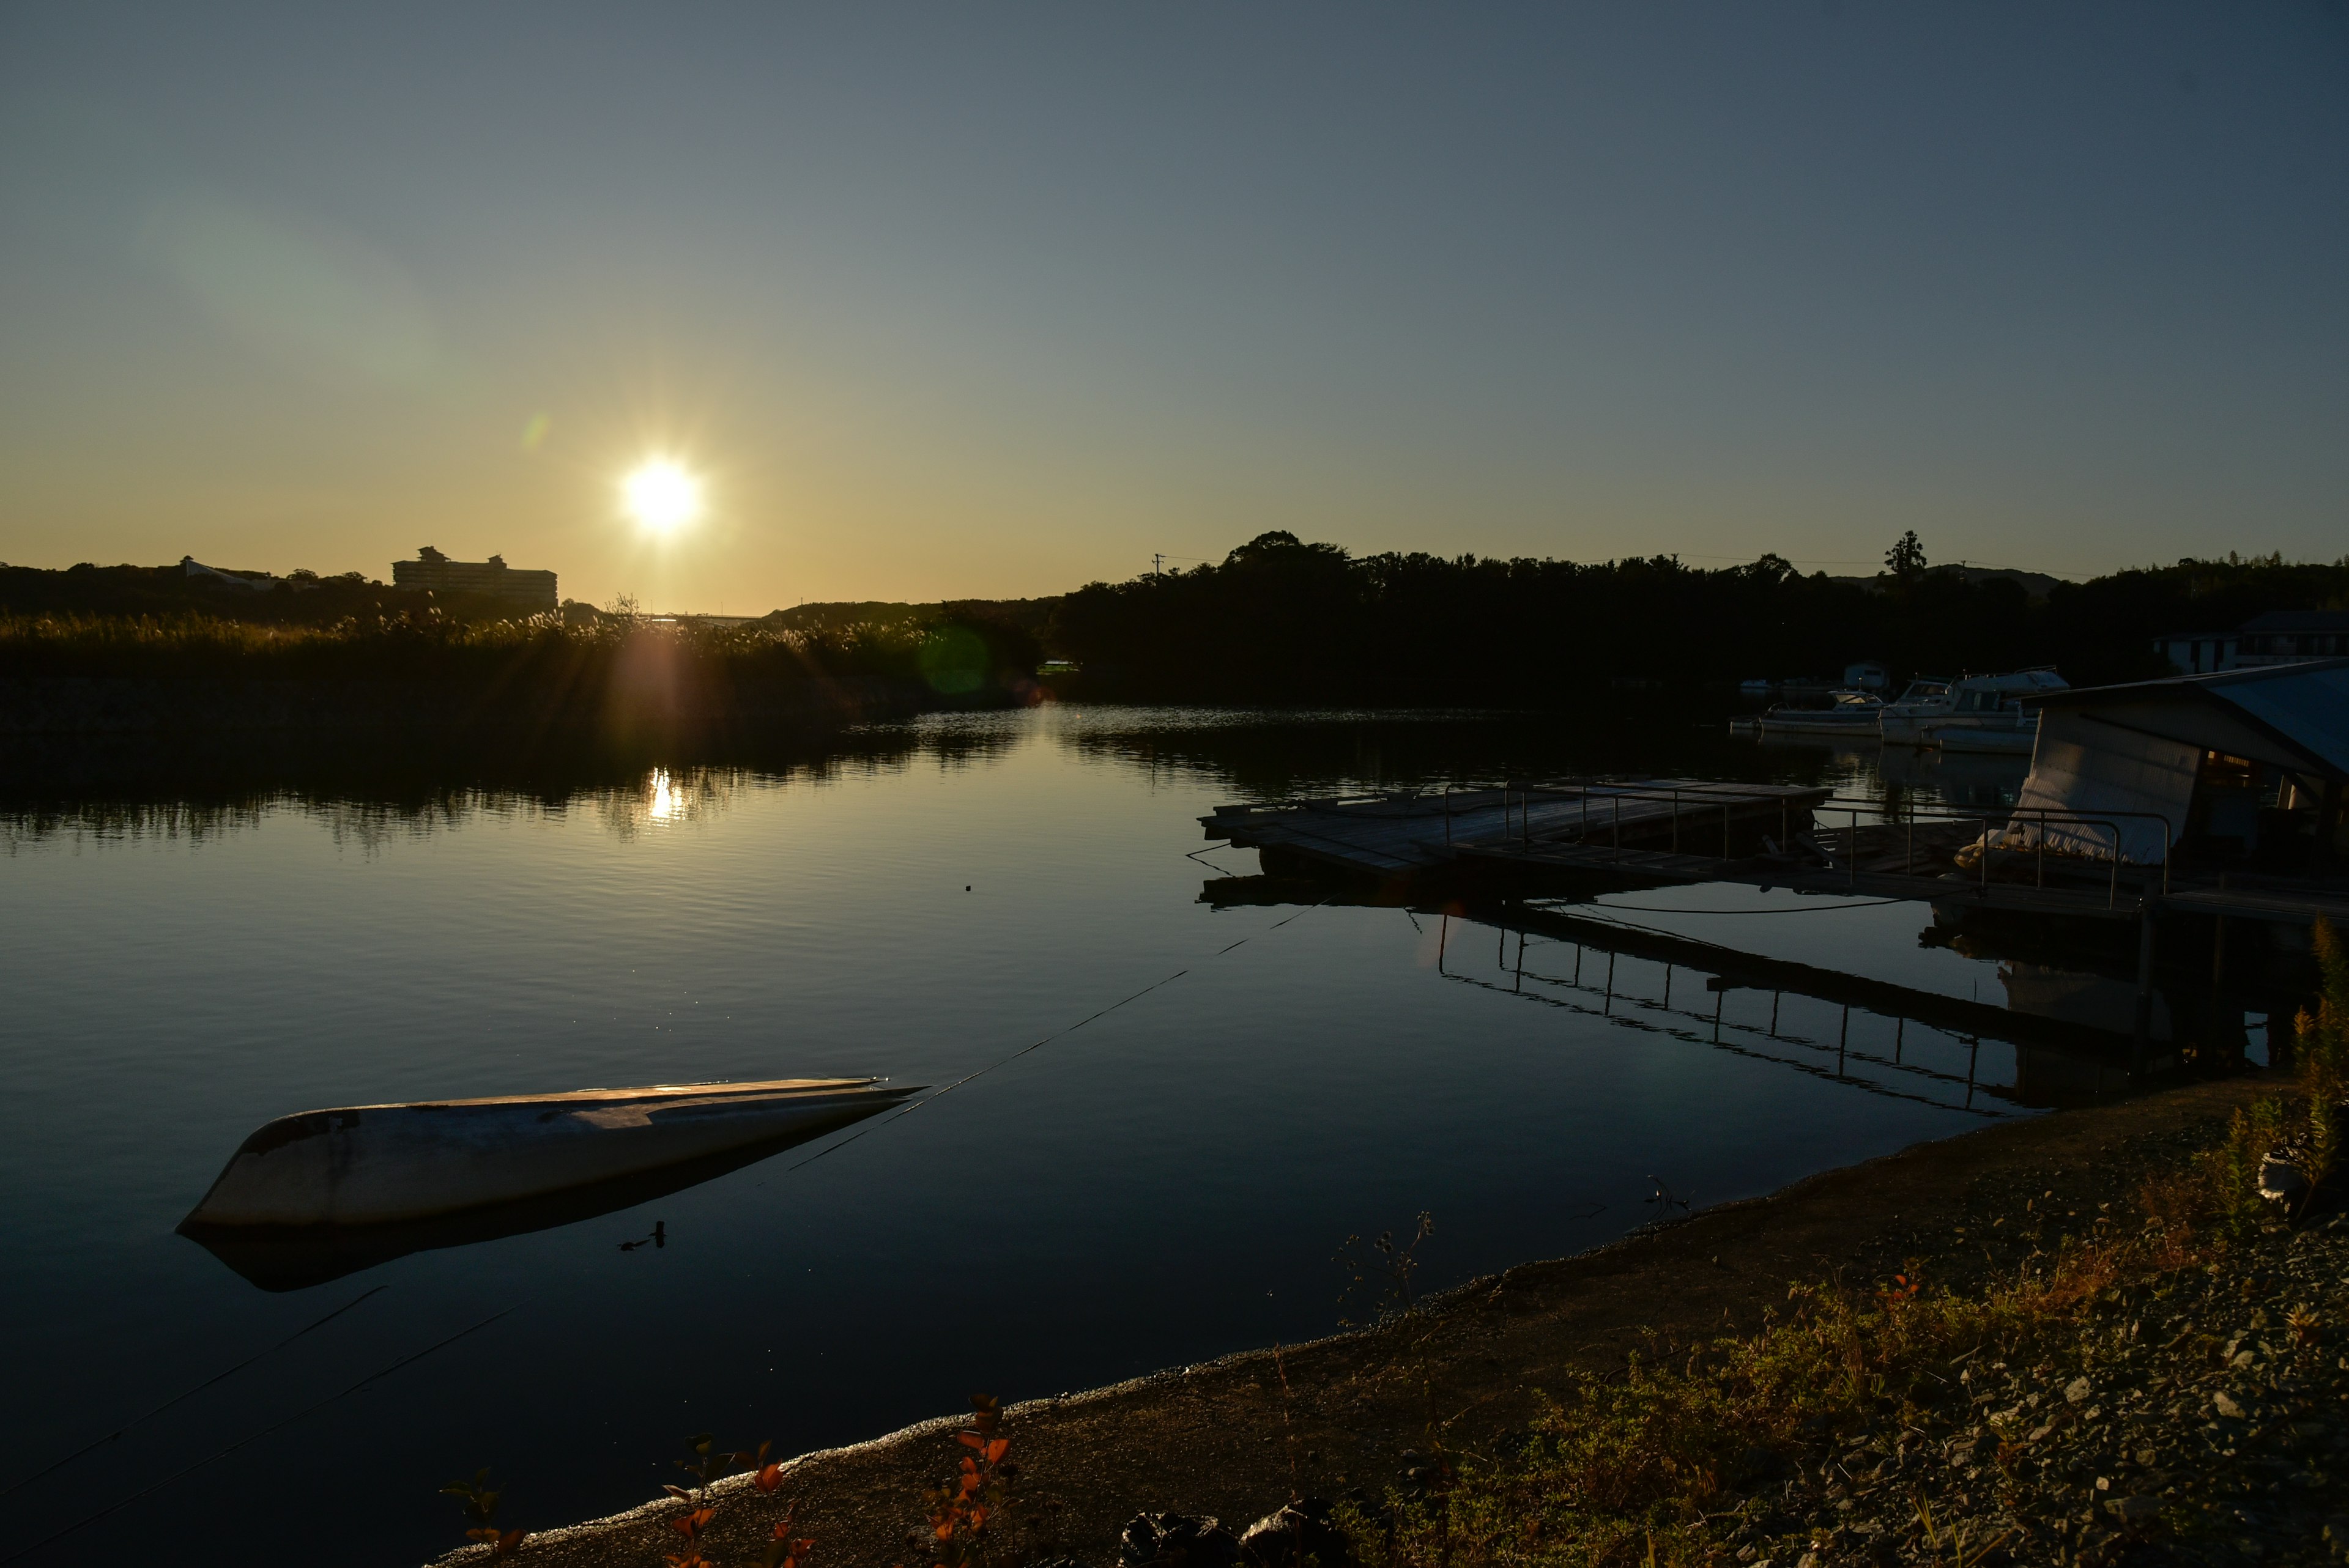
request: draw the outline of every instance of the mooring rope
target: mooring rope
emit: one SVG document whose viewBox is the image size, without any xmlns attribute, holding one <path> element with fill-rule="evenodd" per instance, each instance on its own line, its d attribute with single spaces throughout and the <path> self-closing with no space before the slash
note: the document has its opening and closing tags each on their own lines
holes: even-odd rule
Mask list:
<svg viewBox="0 0 2349 1568">
<path fill-rule="evenodd" d="M 517 1310 L 519 1303 L 383 1367 L 351 1385 L 178 1470 L 0 1559 L 0 1564 L 13 1563 L 105 1518 L 202 1469 L 247 1447 L 481 1329 Z"/>
<path fill-rule="evenodd" d="M 297 1332 L 152 1408 L 37 1471 L 25 1477 L 0 1491 L 2 1498 L 42 1480 L 77 1460 L 120 1438 L 122 1434 L 290 1345 L 389 1287 L 379 1284 L 322 1316 Z"/>
<path fill-rule="evenodd" d="M 1569 906 L 1553 911 L 1558 914 L 1570 916 L 1614 911 L 1665 914 L 1741 915 L 1767 915 L 1829 912 L 1919 902 L 1911 899 L 1887 898 L 1846 902 L 1830 904 L 1812 904 L 1764 909 L 1690 908 L 1593 903 Z"/>
<path fill-rule="evenodd" d="M 965 1085 L 1096 1021 L 1191 973 L 1189 966 L 1179 969 L 1064 1027 L 1049 1034 L 968 1074 L 784 1169 L 782 1175 L 796 1171 L 859 1140 L 909 1115 Z M 1334 893 L 1257 932 L 1230 944 L 1210 956 L 1220 957 L 1331 902 Z"/>
</svg>

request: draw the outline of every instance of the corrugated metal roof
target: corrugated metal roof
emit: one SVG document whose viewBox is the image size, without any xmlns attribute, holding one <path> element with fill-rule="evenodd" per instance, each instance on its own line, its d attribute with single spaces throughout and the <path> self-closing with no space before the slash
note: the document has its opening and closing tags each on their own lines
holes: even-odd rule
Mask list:
<svg viewBox="0 0 2349 1568">
<path fill-rule="evenodd" d="M 2243 623 L 2238 630 L 2245 634 L 2321 632 L 2349 632 L 2349 611 L 2334 610 L 2280 611 L 2263 613 Z"/>
<path fill-rule="evenodd" d="M 2125 705 L 2133 710 L 2131 723 L 2143 727 L 2148 711 L 2174 703 L 2205 710 L 2212 704 L 2243 716 L 2335 776 L 2349 778 L 2349 659 L 2334 659 L 2189 676 L 2022 697 L 2026 706 L 2086 709 Z M 2181 729 L 2193 727 L 2181 716 Z"/>
<path fill-rule="evenodd" d="M 2349 776 L 2349 661 L 2329 661 L 2320 665 L 2281 666 L 2269 680 L 2240 683 L 2215 689 L 2209 694 L 2244 711 L 2291 741 L 2324 760 L 2336 774 Z"/>
</svg>

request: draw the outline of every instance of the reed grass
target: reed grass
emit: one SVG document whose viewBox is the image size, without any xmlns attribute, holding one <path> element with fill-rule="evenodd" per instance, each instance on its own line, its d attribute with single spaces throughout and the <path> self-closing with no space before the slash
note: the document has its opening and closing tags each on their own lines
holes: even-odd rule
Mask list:
<svg viewBox="0 0 2349 1568">
<path fill-rule="evenodd" d="M 940 646 L 952 644 L 963 663 L 991 666 L 997 651 L 985 634 L 950 626 L 874 623 L 811 630 L 655 624 L 611 615 L 575 624 L 556 613 L 487 623 L 448 622 L 432 616 L 352 619 L 316 626 L 238 621 L 197 614 L 167 616 L 0 613 L 0 677 L 367 681 L 477 686 L 522 683 L 564 688 L 600 684 L 636 670 L 667 679 L 722 686 L 869 677 L 913 680 L 936 676 Z"/>
</svg>

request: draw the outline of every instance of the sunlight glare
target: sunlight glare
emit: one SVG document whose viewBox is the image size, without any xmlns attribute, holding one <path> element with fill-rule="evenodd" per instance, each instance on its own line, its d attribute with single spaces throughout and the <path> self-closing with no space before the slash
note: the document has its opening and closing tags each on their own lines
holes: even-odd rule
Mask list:
<svg viewBox="0 0 2349 1568">
<path fill-rule="evenodd" d="M 623 488 L 626 512 L 643 527 L 665 533 L 696 519 L 701 511 L 701 484 L 698 478 L 672 459 L 657 458 L 646 460 L 626 476 Z"/>
<path fill-rule="evenodd" d="M 653 822 L 666 823 L 682 820 L 685 813 L 685 802 L 682 793 L 676 788 L 668 770 L 656 767 L 652 771 L 647 786 L 647 814 Z"/>
</svg>

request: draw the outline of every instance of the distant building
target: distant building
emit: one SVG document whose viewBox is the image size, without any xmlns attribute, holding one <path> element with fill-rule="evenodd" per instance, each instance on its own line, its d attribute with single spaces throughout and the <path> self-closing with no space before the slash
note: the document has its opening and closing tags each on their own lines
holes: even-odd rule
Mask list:
<svg viewBox="0 0 2349 1568">
<path fill-rule="evenodd" d="M 2235 668 L 2294 663 L 2349 655 L 2349 610 L 2273 612 L 2256 616 L 2243 624 L 2236 634 Z"/>
<path fill-rule="evenodd" d="M 2155 640 L 2155 647 L 2179 674 L 2193 675 L 2213 673 L 2232 667 L 2233 633 L 2203 631 L 2164 634 Z"/>
<path fill-rule="evenodd" d="M 2230 632 L 2209 631 L 2169 634 L 2156 639 L 2156 647 L 2180 674 L 2204 674 L 2240 668 L 2262 667 L 2349 655 L 2349 610 L 2271 612 L 2254 617 Z"/>
<path fill-rule="evenodd" d="M 511 569 L 499 554 L 483 562 L 456 562 L 430 546 L 420 547 L 418 560 L 395 562 L 392 577 L 397 587 L 490 598 L 525 611 L 551 611 L 558 607 L 557 575 L 552 571 Z"/>
</svg>

